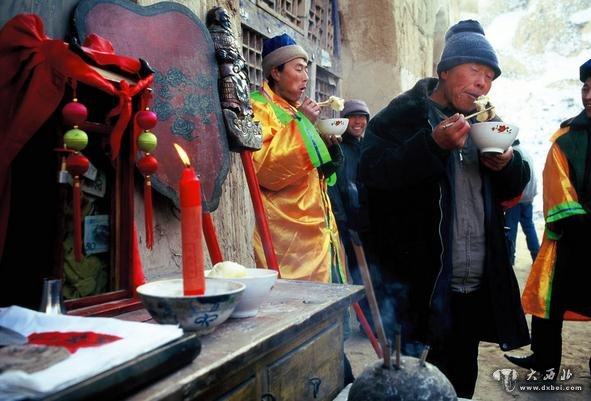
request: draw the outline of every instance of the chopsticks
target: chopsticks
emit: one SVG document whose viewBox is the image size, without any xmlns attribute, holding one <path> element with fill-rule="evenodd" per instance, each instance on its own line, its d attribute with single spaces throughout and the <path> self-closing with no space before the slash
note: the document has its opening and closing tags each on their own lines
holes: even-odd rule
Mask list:
<svg viewBox="0 0 591 401">
<path fill-rule="evenodd" d="M 493 109 L 496 106 L 490 106 L 482 110 L 475 112 L 464 117 L 466 119 L 468 119 L 485 112 Z M 454 122 L 456 121 L 449 123 L 444 125 L 443 127 L 444 129 L 449 127 L 456 123 Z"/>
</svg>

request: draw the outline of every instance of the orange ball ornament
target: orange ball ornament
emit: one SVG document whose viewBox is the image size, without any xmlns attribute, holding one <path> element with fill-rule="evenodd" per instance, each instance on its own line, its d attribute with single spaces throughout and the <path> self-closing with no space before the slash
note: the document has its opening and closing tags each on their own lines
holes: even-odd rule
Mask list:
<svg viewBox="0 0 591 401">
<path fill-rule="evenodd" d="M 137 166 L 141 173 L 147 176 L 154 174 L 157 170 L 158 166 L 158 161 L 154 156 L 147 154 L 137 161 Z"/>
<path fill-rule="evenodd" d="M 83 155 L 79 153 L 72 153 L 67 157 L 66 162 L 66 169 L 73 177 L 83 175 L 88 169 L 90 164 L 88 159 Z"/>
</svg>

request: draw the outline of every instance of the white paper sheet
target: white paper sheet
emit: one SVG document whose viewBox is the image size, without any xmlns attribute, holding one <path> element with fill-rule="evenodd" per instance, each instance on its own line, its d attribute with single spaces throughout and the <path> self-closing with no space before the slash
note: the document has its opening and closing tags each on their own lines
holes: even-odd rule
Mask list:
<svg viewBox="0 0 591 401">
<path fill-rule="evenodd" d="M 182 329 L 176 326 L 124 321 L 113 318 L 68 316 L 64 315 L 50 315 L 15 306 L 0 309 L 0 325 L 7 327 L 25 336 L 35 333 L 52 331 L 67 332 L 80 332 L 87 331 L 118 336 L 123 339 L 96 347 L 81 348 L 64 360 L 44 370 L 29 374 L 23 371 L 6 371 L 0 375 L 0 400 L 2 401 L 47 395 L 75 384 L 130 360 L 139 355 L 157 348 L 183 335 Z"/>
</svg>

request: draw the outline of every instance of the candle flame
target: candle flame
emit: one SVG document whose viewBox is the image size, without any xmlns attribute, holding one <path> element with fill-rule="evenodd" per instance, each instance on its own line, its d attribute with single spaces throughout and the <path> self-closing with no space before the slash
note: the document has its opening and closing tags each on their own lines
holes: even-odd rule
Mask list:
<svg viewBox="0 0 591 401">
<path fill-rule="evenodd" d="M 186 152 L 181 146 L 176 143 L 173 143 L 174 147 L 183 163 L 186 167 L 190 167 L 190 160 Z"/>
</svg>

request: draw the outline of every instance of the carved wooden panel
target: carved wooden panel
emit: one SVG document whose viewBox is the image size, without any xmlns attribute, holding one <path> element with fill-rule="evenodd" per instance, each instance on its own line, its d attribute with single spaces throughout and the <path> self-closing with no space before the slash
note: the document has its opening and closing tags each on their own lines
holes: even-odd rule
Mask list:
<svg viewBox="0 0 591 401">
<path fill-rule="evenodd" d="M 206 26 L 186 6 L 171 2 L 161 2 L 145 8 L 125 0 L 82 0 L 75 11 L 76 31 L 82 41 L 89 33 L 95 33 L 111 41 L 117 52 L 131 57 L 145 59 L 155 71 L 154 96 L 153 110 L 158 114 L 158 122 L 154 130 L 158 138 L 158 146 L 154 153 L 160 164 L 157 172 L 153 178 L 153 187 L 178 203 L 178 190 L 177 185 L 182 165 L 172 145 L 173 141 L 179 144 L 188 152 L 192 163 L 200 177 L 205 211 L 212 211 L 217 208 L 222 185 L 229 168 L 228 146 L 219 97 L 217 81 L 218 69 L 212 40 Z"/>
</svg>

